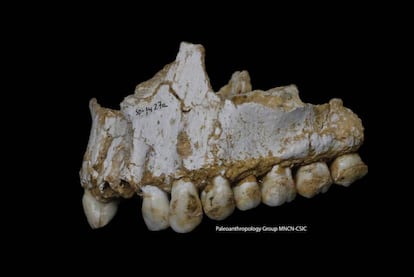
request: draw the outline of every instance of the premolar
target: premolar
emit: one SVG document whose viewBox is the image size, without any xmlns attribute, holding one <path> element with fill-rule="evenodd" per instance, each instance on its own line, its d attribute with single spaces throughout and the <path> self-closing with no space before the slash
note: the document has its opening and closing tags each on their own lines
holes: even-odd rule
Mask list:
<svg viewBox="0 0 414 277">
<path fill-rule="evenodd" d="M 293 180 L 290 168 L 284 168 L 279 165 L 275 165 L 267 174 L 264 178 L 261 188 L 262 196 L 262 202 L 269 206 L 279 206 L 285 203 L 293 200 L 296 196 L 296 191 Z"/>
<path fill-rule="evenodd" d="M 212 184 L 207 185 L 201 194 L 201 200 L 203 207 L 204 211 L 208 217 L 214 220 L 222 220 L 226 218 L 233 213 L 235 207 L 235 203 L 234 199 L 233 192 L 227 179 L 226 179 L 221 176 L 217 176 L 213 179 Z"/>
<path fill-rule="evenodd" d="M 165 229 L 169 227 L 169 202 L 168 198 L 167 193 L 155 186 L 150 185 L 146 185 L 141 188 L 143 195 L 142 212 L 143 218 L 145 222 L 148 229 L 152 231 L 156 231 Z"/>
<path fill-rule="evenodd" d="M 260 204 L 261 200 L 261 195 L 260 188 L 258 184 L 255 176 L 251 175 L 242 180 L 238 184 L 233 187 L 233 192 L 237 208 L 243 211 L 251 209 L 256 207 Z"/>
<path fill-rule="evenodd" d="M 333 182 L 327 165 L 323 162 L 316 162 L 311 164 L 300 167 L 296 173 L 295 177 L 295 181 L 297 192 L 301 195 L 307 198 L 311 198 L 317 194 L 321 192 L 326 193 Z"/>
<path fill-rule="evenodd" d="M 192 182 L 186 179 L 181 179 L 174 182 L 172 186 L 171 197 L 169 212 L 169 221 L 171 228 L 175 231 L 179 233 L 186 233 L 191 231 L 197 226 L 201 223 L 203 215 L 201 203 L 199 198 L 198 193 L 196 188 Z"/>
</svg>

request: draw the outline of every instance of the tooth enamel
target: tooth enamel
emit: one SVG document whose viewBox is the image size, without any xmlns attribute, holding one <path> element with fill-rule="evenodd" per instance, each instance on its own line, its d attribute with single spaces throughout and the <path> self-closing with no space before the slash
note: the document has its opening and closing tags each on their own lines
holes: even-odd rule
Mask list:
<svg viewBox="0 0 414 277">
<path fill-rule="evenodd" d="M 93 196 L 89 190 L 85 189 L 82 201 L 84 212 L 86 216 L 88 222 L 92 229 L 96 229 L 104 226 L 108 224 L 115 215 L 117 211 L 118 206 L 118 202 L 116 201 L 105 203 L 99 201 Z"/>
<path fill-rule="evenodd" d="M 165 229 L 169 227 L 169 218 L 168 220 L 169 212 L 169 202 L 168 198 L 167 193 L 155 186 L 147 185 L 141 188 L 143 195 L 142 212 L 143 218 L 145 222 L 148 229 L 152 231 L 156 231 Z"/>
<path fill-rule="evenodd" d="M 181 179 L 174 182 L 172 186 L 170 206 L 169 213 L 169 221 L 171 228 L 175 231 L 179 233 L 186 233 L 191 231 L 200 224 L 203 216 L 201 204 L 196 188 L 193 183 L 184 179 Z"/>
<path fill-rule="evenodd" d="M 325 193 L 329 188 L 333 182 L 327 165 L 323 162 L 317 162 L 311 164 L 300 167 L 296 173 L 295 177 L 295 181 L 297 192 L 302 196 L 307 198 L 311 198 L 320 192 Z"/>
<path fill-rule="evenodd" d="M 236 205 L 238 209 L 243 211 L 251 209 L 256 207 L 260 204 L 261 200 L 261 192 L 255 176 L 251 175 L 241 181 L 233 187 L 233 192 Z"/>
<path fill-rule="evenodd" d="M 234 212 L 235 206 L 233 193 L 229 183 L 226 179 L 220 176 L 216 176 L 213 180 L 212 184 L 207 185 L 201 194 L 201 200 L 203 208 L 205 213 L 210 219 L 217 220 L 222 220 L 226 218 Z"/>
<path fill-rule="evenodd" d="M 290 168 L 285 168 L 278 165 L 275 165 L 269 173 L 264 177 L 263 182 L 261 186 L 262 200 L 263 203 L 269 206 L 279 206 L 285 203 L 293 200 L 296 196 L 296 191 L 292 177 Z"/>
<path fill-rule="evenodd" d="M 330 167 L 331 173 L 334 183 L 339 185 L 348 186 L 358 179 L 362 178 L 364 176 L 368 173 L 368 168 L 361 159 L 358 153 L 351 154 L 347 154 L 337 157 L 333 162 Z"/>
</svg>

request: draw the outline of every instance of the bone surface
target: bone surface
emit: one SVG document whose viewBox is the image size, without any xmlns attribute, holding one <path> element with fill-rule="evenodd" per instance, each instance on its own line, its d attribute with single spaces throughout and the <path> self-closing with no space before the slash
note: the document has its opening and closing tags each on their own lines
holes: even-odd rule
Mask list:
<svg viewBox="0 0 414 277">
<path fill-rule="evenodd" d="M 188 226 L 179 220 L 184 212 L 184 204 L 178 203 L 197 195 L 195 202 L 199 203 L 198 192 L 203 192 L 218 175 L 228 181 L 227 193 L 233 191 L 235 203 L 240 210 L 249 209 L 257 205 L 258 197 L 246 198 L 247 186 L 256 187 L 252 184 L 234 187 L 248 177 L 261 178 L 270 174 L 268 180 L 276 173 L 270 173 L 275 168 L 299 168 L 297 172 L 303 172 L 302 166 L 328 161 L 357 152 L 364 139 L 362 122 L 352 111 L 345 107 L 340 99 L 331 99 L 328 104 L 314 105 L 300 101 L 297 87 L 293 85 L 278 87 L 265 91 L 252 89 L 248 71 L 235 72 L 228 83 L 216 93 L 211 87 L 204 65 L 204 50 L 203 46 L 182 42 L 175 62 L 166 66 L 151 79 L 138 85 L 134 93 L 123 100 L 118 111 L 101 107 L 95 98 L 90 101 L 92 127 L 80 174 L 81 185 L 99 202 L 108 203 L 119 198 L 127 198 L 145 194 L 145 186 L 152 186 L 171 194 L 169 223 L 174 230 L 188 232 L 203 215 L 197 213 Z M 357 163 L 343 158 L 334 162 L 330 169 L 334 172 L 335 182 L 345 185 L 364 175 L 364 170 L 355 172 Z M 288 185 L 277 185 L 281 196 L 278 200 L 264 197 L 263 202 L 273 206 L 294 198 L 290 180 Z M 296 176 L 299 181 L 298 192 L 307 198 L 327 189 L 326 184 L 319 188 L 304 185 L 306 177 Z M 207 202 L 204 203 L 207 216 L 211 217 L 212 213 L 207 211 Z M 271 187 L 266 180 L 265 188 Z M 171 210 L 173 199 L 176 206 Z M 177 187 L 174 193 L 174 183 Z M 174 215 L 171 221 L 171 211 Z"/>
</svg>

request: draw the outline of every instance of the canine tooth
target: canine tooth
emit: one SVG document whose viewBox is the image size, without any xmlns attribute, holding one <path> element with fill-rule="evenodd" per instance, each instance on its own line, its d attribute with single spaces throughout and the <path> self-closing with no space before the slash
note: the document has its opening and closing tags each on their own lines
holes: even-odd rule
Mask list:
<svg viewBox="0 0 414 277">
<path fill-rule="evenodd" d="M 251 175 L 241 181 L 233 187 L 233 192 L 237 208 L 243 211 L 251 209 L 256 207 L 260 204 L 261 200 L 261 192 L 255 176 Z"/>
<path fill-rule="evenodd" d="M 97 200 L 91 193 L 88 189 L 85 189 L 82 201 L 84 212 L 86 216 L 88 222 L 91 228 L 95 229 L 100 228 L 108 224 L 115 215 L 117 211 L 118 205 L 118 201 L 113 201 L 108 203 L 104 203 Z"/>
<path fill-rule="evenodd" d="M 307 198 L 311 198 L 320 192 L 325 193 L 329 188 L 333 182 L 327 165 L 323 162 L 317 162 L 308 165 L 302 166 L 297 170 L 295 177 L 295 181 L 297 192 L 301 195 Z"/>
<path fill-rule="evenodd" d="M 143 218 L 145 222 L 148 229 L 152 231 L 156 231 L 165 229 L 169 227 L 169 221 L 168 217 L 169 213 L 169 202 L 168 198 L 167 193 L 155 186 L 150 185 L 146 185 L 141 188 L 143 195 L 142 212 Z"/>
<path fill-rule="evenodd" d="M 261 186 L 262 198 L 263 203 L 269 206 L 279 206 L 285 203 L 293 200 L 296 196 L 296 191 L 291 173 L 291 169 L 287 167 L 283 167 L 279 165 L 275 165 L 271 170 L 264 178 Z"/>
<path fill-rule="evenodd" d="M 221 176 L 217 176 L 213 179 L 212 184 L 207 185 L 201 194 L 201 200 L 204 211 L 206 215 L 210 218 L 214 220 L 222 220 L 226 218 L 234 212 L 235 206 L 233 193 L 228 180 Z"/>
<path fill-rule="evenodd" d="M 171 228 L 175 231 L 179 233 L 186 233 L 191 231 L 197 226 L 201 223 L 203 214 L 200 200 L 198 195 L 197 190 L 193 183 L 184 179 L 185 180 L 181 179 L 174 182 L 172 186 L 171 197 L 169 212 L 169 221 Z"/>
<path fill-rule="evenodd" d="M 331 173 L 334 183 L 339 185 L 348 186 L 358 179 L 362 178 L 364 176 L 368 173 L 368 168 L 361 159 L 358 153 L 354 153 L 350 154 L 347 154 L 337 157 L 333 162 L 330 167 Z"/>
</svg>

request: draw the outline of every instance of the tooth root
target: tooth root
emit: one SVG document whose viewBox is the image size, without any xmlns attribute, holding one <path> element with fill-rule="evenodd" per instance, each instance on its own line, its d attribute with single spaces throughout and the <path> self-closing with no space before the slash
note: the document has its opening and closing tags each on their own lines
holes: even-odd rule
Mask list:
<svg viewBox="0 0 414 277">
<path fill-rule="evenodd" d="M 256 207 L 260 204 L 261 200 L 261 195 L 260 188 L 258 184 L 255 176 L 251 175 L 241 181 L 233 187 L 233 192 L 237 208 L 243 211 L 251 209 Z"/>
<path fill-rule="evenodd" d="M 85 189 L 82 201 L 84 212 L 86 216 L 88 222 L 91 228 L 95 229 L 100 228 L 108 224 L 115 215 L 117 211 L 118 205 L 118 201 L 113 201 L 108 203 L 104 203 L 99 201 L 93 196 L 89 190 Z"/>
<path fill-rule="evenodd" d="M 194 185 L 192 182 L 185 179 L 181 179 L 174 182 L 172 186 L 171 194 L 171 198 L 169 212 L 169 222 L 171 227 L 175 232 L 182 233 L 186 233 L 191 231 L 197 226 L 201 223 L 203 214 L 201 204 L 196 187 Z"/>
<path fill-rule="evenodd" d="M 275 165 L 267 174 L 264 178 L 261 188 L 262 198 L 263 203 L 269 206 L 279 206 L 285 203 L 293 200 L 296 196 L 296 191 L 290 168 L 286 168 L 279 165 Z"/>
<path fill-rule="evenodd" d="M 143 194 L 142 213 L 144 221 L 148 229 L 152 231 L 157 231 L 165 229 L 169 227 L 169 202 L 168 198 L 167 193 L 155 186 L 149 185 L 141 187 Z"/>
<path fill-rule="evenodd" d="M 226 218 L 233 213 L 235 208 L 235 204 L 233 192 L 227 179 L 226 179 L 221 176 L 216 176 L 213 180 L 211 184 L 207 185 L 201 194 L 201 200 L 205 214 L 211 219 L 216 220 L 222 220 Z"/>
<path fill-rule="evenodd" d="M 303 196 L 307 198 L 311 198 L 320 192 L 325 193 L 329 188 L 333 182 L 327 165 L 323 162 L 317 162 L 311 164 L 300 167 L 296 173 L 295 178 L 296 188 L 298 193 Z"/>
<path fill-rule="evenodd" d="M 340 185 L 344 186 L 348 186 L 358 179 L 362 178 L 364 176 L 368 173 L 368 168 L 361 159 L 358 153 L 354 153 L 352 154 L 347 154 L 337 157 L 333 162 L 330 167 L 331 173 L 334 183 Z"/>
</svg>

